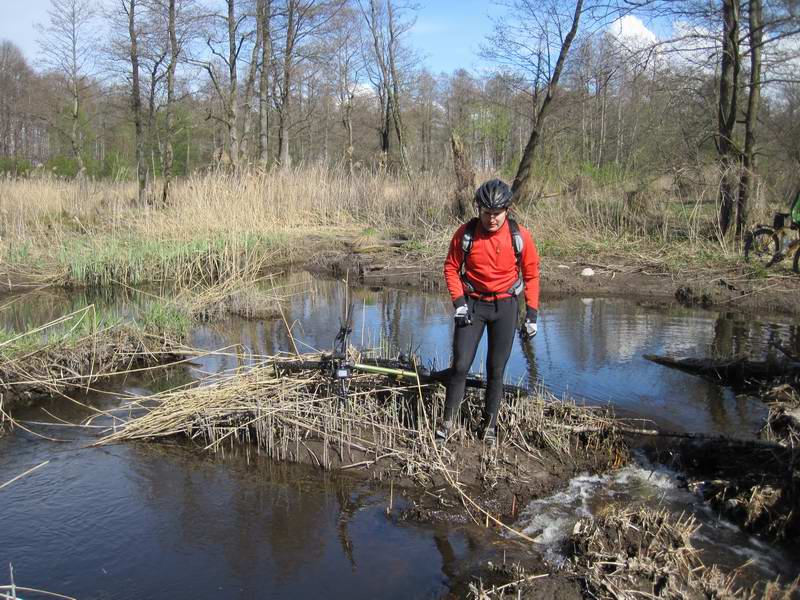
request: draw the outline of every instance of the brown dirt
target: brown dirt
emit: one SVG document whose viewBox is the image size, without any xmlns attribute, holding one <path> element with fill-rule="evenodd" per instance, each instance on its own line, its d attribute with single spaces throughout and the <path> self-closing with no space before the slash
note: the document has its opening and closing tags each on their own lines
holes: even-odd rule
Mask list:
<svg viewBox="0 0 800 600">
<path fill-rule="evenodd" d="M 700 269 L 679 275 L 667 272 L 661 267 L 640 262 L 631 258 L 609 255 L 568 259 L 543 257 L 541 265 L 541 290 L 544 297 L 557 297 L 566 295 L 609 296 L 622 296 L 657 305 L 678 304 L 747 312 L 772 312 L 800 317 L 800 277 L 784 269 L 776 271 L 767 278 L 751 278 L 744 267 L 722 271 Z M 440 260 L 408 253 L 401 248 L 385 246 L 381 249 L 363 253 L 358 247 L 344 250 L 329 250 L 318 255 L 307 265 L 310 270 L 341 278 L 346 272 L 361 284 L 377 286 L 389 285 L 438 290 L 445 290 Z M 592 276 L 580 275 L 585 268 L 591 268 L 596 273 Z"/>
</svg>

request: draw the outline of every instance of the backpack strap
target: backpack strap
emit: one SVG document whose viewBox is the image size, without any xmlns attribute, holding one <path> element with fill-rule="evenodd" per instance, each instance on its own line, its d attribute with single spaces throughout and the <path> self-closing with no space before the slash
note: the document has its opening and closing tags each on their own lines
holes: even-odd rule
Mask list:
<svg viewBox="0 0 800 600">
<path fill-rule="evenodd" d="M 518 223 L 510 216 L 507 218 L 512 239 L 512 245 L 515 255 L 517 267 L 517 279 L 507 293 L 516 296 L 522 293 L 524 286 L 524 282 L 521 275 L 522 255 L 524 247 L 524 240 L 521 234 Z"/>
<path fill-rule="evenodd" d="M 477 225 L 479 221 L 478 217 L 473 217 L 467 224 L 462 236 L 461 244 L 462 248 L 462 258 L 459 270 L 462 282 L 467 292 L 472 293 L 476 291 L 473 285 L 468 279 L 466 275 L 466 260 L 472 248 Z"/>
</svg>

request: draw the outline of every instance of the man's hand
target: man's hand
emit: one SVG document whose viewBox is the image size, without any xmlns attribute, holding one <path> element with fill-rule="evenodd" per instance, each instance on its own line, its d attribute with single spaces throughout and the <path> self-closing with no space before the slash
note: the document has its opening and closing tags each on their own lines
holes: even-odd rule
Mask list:
<svg viewBox="0 0 800 600">
<path fill-rule="evenodd" d="M 526 318 L 525 324 L 524 322 L 525 333 L 528 339 L 531 339 L 536 336 L 538 330 L 538 326 L 536 322 L 532 322 Z"/>
<path fill-rule="evenodd" d="M 456 327 L 464 327 L 472 324 L 472 322 L 469 316 L 469 310 L 467 305 L 457 306 L 454 316 Z"/>
</svg>

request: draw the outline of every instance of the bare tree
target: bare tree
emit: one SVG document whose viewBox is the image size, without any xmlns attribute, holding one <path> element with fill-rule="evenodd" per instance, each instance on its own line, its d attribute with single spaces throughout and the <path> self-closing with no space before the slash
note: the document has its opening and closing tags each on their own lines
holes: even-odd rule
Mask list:
<svg viewBox="0 0 800 600">
<path fill-rule="evenodd" d="M 358 84 L 364 71 L 363 56 L 361 50 L 361 36 L 360 17 L 354 10 L 347 8 L 340 12 L 333 23 L 333 32 L 332 36 L 323 52 L 330 57 L 330 68 L 334 75 L 334 82 L 340 115 L 340 119 L 344 132 L 344 145 L 343 154 L 348 171 L 352 176 L 354 168 L 353 110 Z"/>
<path fill-rule="evenodd" d="M 161 202 L 166 205 L 169 199 L 169 193 L 173 175 L 174 152 L 173 147 L 173 139 L 175 131 L 175 76 L 180 50 L 177 37 L 176 14 L 176 0 L 167 0 L 167 33 L 169 41 L 169 60 L 167 66 L 167 79 L 166 126 L 163 160 L 163 173 L 164 179 Z"/>
<path fill-rule="evenodd" d="M 719 81 L 718 122 L 717 146 L 722 174 L 719 193 L 720 207 L 719 221 L 722 234 L 726 234 L 731 223 L 737 186 L 735 180 L 739 174 L 738 168 L 740 153 L 734 138 L 734 133 L 737 119 L 740 64 L 739 31 L 740 27 L 740 12 L 739 0 L 722 0 L 722 46 Z"/>
<path fill-rule="evenodd" d="M 379 102 L 380 114 L 379 129 L 381 157 L 381 165 L 387 165 L 390 148 L 390 133 L 393 126 L 397 137 L 402 169 L 409 174 L 409 168 L 403 136 L 402 112 L 400 107 L 401 97 L 401 77 L 400 56 L 402 52 L 402 36 L 408 32 L 414 24 L 413 20 L 402 21 L 400 11 L 410 8 L 406 5 L 400 5 L 394 0 L 358 0 L 359 6 L 366 23 L 371 40 L 367 72 Z"/>
<path fill-rule="evenodd" d="M 86 169 L 82 154 L 82 142 L 79 129 L 82 104 L 86 92 L 89 86 L 89 80 L 93 67 L 94 55 L 96 51 L 92 31 L 95 9 L 90 0 L 51 0 L 51 5 L 47 12 L 48 16 L 48 23 L 40 28 L 41 37 L 39 42 L 42 55 L 47 66 L 65 77 L 68 86 L 71 104 L 69 137 L 72 151 L 78 167 L 78 177 L 84 177 Z"/>
<path fill-rule="evenodd" d="M 735 232 L 737 239 L 742 239 L 746 228 L 748 213 L 753 184 L 753 175 L 757 169 L 756 136 L 756 128 L 761 96 L 761 65 L 763 37 L 763 7 L 762 0 L 749 0 L 748 20 L 749 24 L 750 72 L 748 99 L 745 115 L 745 140 L 741 178 L 739 184 L 739 192 L 737 203 L 736 228 Z"/>
<path fill-rule="evenodd" d="M 603 1 L 604 11 L 597 14 L 601 3 L 590 0 L 574 0 L 567 2 L 552 0 L 541 2 L 534 0 L 515 0 L 508 5 L 511 16 L 498 21 L 492 44 L 483 48 L 484 56 L 524 74 L 530 85 L 531 109 L 530 117 L 531 131 L 521 157 L 513 184 L 514 194 L 521 199 L 530 196 L 529 182 L 536 149 L 540 143 L 545 122 L 558 89 L 560 79 L 573 43 L 578 33 L 582 18 L 587 17 L 596 27 L 601 21 L 613 19 L 616 13 L 608 9 L 609 3 Z"/>
<path fill-rule="evenodd" d="M 292 159 L 290 152 L 290 145 L 292 105 L 292 93 L 295 71 L 300 63 L 306 62 L 313 58 L 300 51 L 307 42 L 326 33 L 332 21 L 344 4 L 346 0 L 284 0 L 280 16 L 280 28 L 283 38 L 283 42 L 279 57 L 280 76 L 276 82 L 277 92 L 275 104 L 278 115 L 278 161 L 281 167 L 287 169 L 291 167 Z"/>
<path fill-rule="evenodd" d="M 208 73 L 223 108 L 221 116 L 214 116 L 226 127 L 230 166 L 235 172 L 239 168 L 240 142 L 238 126 L 239 84 L 238 75 L 239 55 L 243 45 L 240 41 L 240 29 L 245 20 L 237 11 L 236 0 L 226 0 L 226 14 L 213 14 L 214 20 L 223 24 L 220 32 L 214 27 L 206 34 L 206 45 L 216 60 L 212 62 L 208 61 L 200 62 Z M 220 72 L 218 66 L 220 62 L 224 67 L 224 72 Z"/>
<path fill-rule="evenodd" d="M 141 4 L 136 0 L 120 0 L 121 8 L 127 17 L 129 44 L 129 57 L 131 72 L 131 109 L 133 113 L 135 137 L 135 151 L 137 171 L 137 197 L 139 206 L 143 206 L 146 202 L 147 168 L 145 156 L 145 145 L 143 121 L 142 101 L 140 83 L 139 30 L 137 24 L 137 9 Z"/>
<path fill-rule="evenodd" d="M 5 40 L 0 42 L 0 156 L 5 156 L 17 158 L 25 156 L 33 123 L 31 117 L 28 113 L 27 108 L 34 78 L 34 73 L 27 63 L 20 49 L 10 42 Z"/>
<path fill-rule="evenodd" d="M 262 168 L 267 168 L 269 161 L 269 79 L 272 48 L 271 39 L 272 34 L 271 23 L 273 7 L 273 0 L 257 0 L 257 44 L 260 44 L 261 52 L 261 62 L 259 76 L 259 132 L 258 161 Z"/>
</svg>

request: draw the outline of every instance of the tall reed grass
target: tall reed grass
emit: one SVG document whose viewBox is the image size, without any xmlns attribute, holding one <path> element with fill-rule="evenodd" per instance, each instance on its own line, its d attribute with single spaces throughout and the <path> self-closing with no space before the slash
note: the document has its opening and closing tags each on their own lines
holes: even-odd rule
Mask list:
<svg viewBox="0 0 800 600">
<path fill-rule="evenodd" d="M 341 170 L 305 165 L 292 171 L 249 172 L 235 175 L 222 172 L 198 173 L 176 183 L 169 206 L 161 208 L 135 206 L 136 186 L 130 182 L 69 181 L 46 178 L 0 180 L 0 256 L 7 267 L 13 265 L 67 282 L 94 285 L 119 281 L 130 283 L 163 279 L 221 278 L 251 268 L 253 261 L 276 263 L 306 256 L 325 239 L 370 228 L 389 235 L 400 233 L 417 241 L 413 249 L 440 258 L 457 223 L 452 210 L 453 181 L 449 172 L 417 174 L 412 180 L 390 174 L 366 172 L 351 176 Z M 666 192 L 641 192 L 644 201 L 633 205 L 621 186 L 584 187 L 517 208 L 518 218 L 531 229 L 544 254 L 566 256 L 601 251 L 627 252 L 655 255 L 662 253 L 731 255 L 732 246 L 723 242 L 715 229 L 716 211 L 713 195 L 700 193 L 688 202 Z"/>
</svg>

